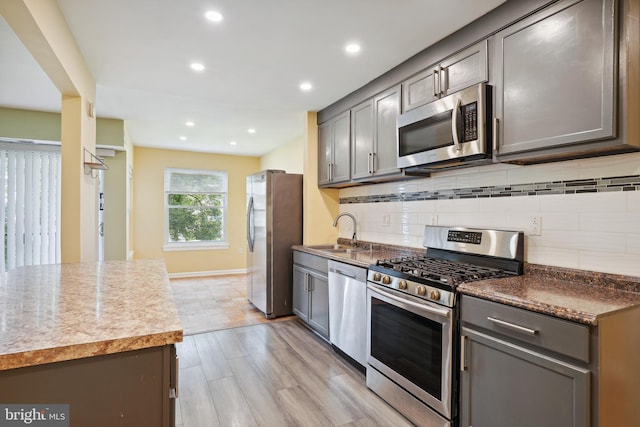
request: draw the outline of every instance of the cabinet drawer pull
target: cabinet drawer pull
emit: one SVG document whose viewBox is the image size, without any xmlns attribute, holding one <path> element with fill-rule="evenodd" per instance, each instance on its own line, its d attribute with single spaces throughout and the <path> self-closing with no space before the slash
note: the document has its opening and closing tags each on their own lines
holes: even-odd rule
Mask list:
<svg viewBox="0 0 640 427">
<path fill-rule="evenodd" d="M 538 330 L 531 329 L 498 319 L 491 317 L 487 317 L 487 320 L 501 326 L 512 330 L 518 332 L 523 333 L 529 335 L 538 335 Z"/>
</svg>

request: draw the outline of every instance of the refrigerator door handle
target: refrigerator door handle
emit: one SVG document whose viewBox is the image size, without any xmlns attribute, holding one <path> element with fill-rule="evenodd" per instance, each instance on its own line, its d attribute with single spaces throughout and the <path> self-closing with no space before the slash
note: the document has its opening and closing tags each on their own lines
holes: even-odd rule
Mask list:
<svg viewBox="0 0 640 427">
<path fill-rule="evenodd" d="M 247 243 L 249 251 L 253 253 L 254 245 L 254 203 L 253 196 L 251 196 L 248 203 L 247 212 L 246 224 L 247 228 L 246 235 L 247 233 Z"/>
</svg>

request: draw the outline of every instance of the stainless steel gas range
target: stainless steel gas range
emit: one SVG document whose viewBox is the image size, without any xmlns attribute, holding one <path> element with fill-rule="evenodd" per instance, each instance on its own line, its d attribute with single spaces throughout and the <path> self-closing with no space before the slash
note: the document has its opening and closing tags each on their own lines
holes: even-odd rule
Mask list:
<svg viewBox="0 0 640 427">
<path fill-rule="evenodd" d="M 458 408 L 459 334 L 459 319 L 456 288 L 459 283 L 523 274 L 523 233 L 512 231 L 426 226 L 423 245 L 427 248 L 426 256 L 382 260 L 369 267 L 367 286 L 367 386 L 417 425 L 433 427 L 457 425 Z"/>
</svg>

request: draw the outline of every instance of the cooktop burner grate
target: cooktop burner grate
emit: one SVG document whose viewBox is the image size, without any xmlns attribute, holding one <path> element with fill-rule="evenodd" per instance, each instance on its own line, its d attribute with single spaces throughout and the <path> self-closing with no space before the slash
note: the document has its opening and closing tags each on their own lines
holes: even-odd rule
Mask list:
<svg viewBox="0 0 640 427">
<path fill-rule="evenodd" d="M 377 262 L 377 266 L 403 273 L 410 276 L 438 281 L 450 285 L 456 285 L 462 282 L 509 276 L 508 272 L 499 269 L 462 262 L 436 258 L 422 257 L 404 257 L 399 258 L 380 260 Z"/>
</svg>

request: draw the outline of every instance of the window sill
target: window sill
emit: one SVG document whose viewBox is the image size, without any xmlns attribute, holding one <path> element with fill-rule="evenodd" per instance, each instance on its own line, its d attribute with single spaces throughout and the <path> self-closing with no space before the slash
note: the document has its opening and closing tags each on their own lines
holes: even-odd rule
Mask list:
<svg viewBox="0 0 640 427">
<path fill-rule="evenodd" d="M 229 244 L 226 242 L 217 243 L 208 242 L 204 243 L 169 243 L 163 245 L 163 252 L 182 251 L 190 251 L 213 250 L 223 250 L 229 248 Z"/>
</svg>

